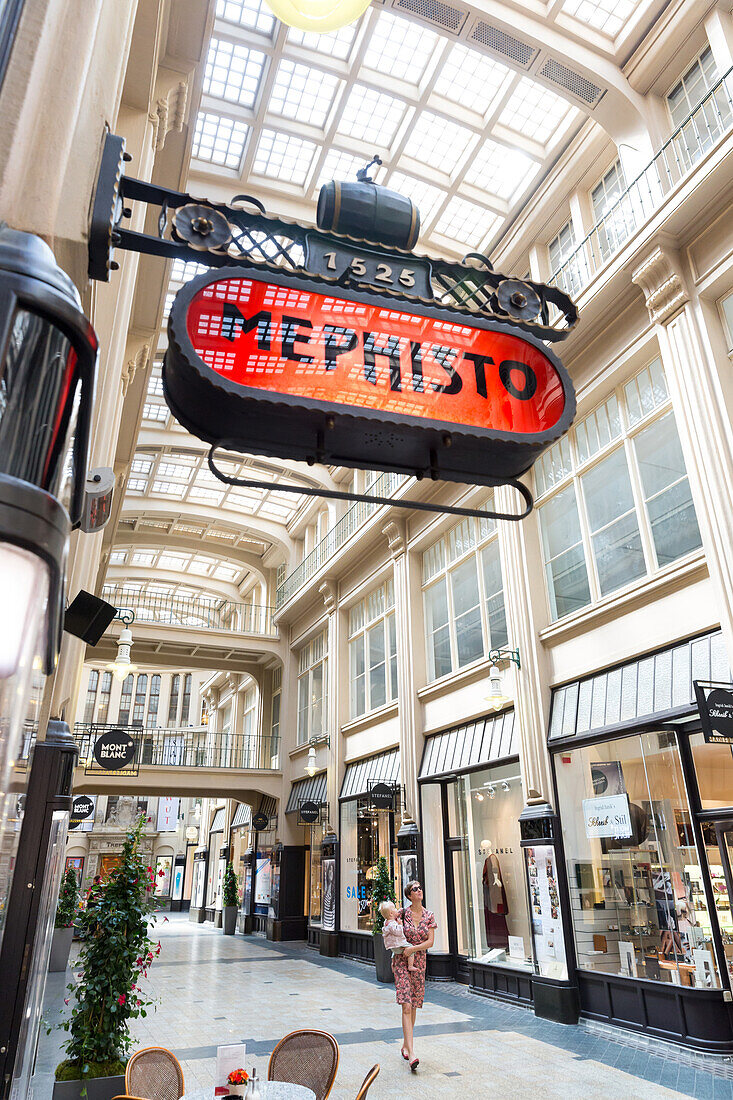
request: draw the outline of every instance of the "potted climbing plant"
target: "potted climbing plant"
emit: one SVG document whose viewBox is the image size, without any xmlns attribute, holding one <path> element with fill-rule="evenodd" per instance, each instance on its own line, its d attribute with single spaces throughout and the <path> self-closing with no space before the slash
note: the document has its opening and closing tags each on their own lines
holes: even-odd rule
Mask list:
<svg viewBox="0 0 733 1100">
<path fill-rule="evenodd" d="M 88 904 L 82 920 L 85 939 L 75 967 L 77 980 L 69 985 L 66 1004 L 73 1004 L 70 1013 L 59 1026 L 69 1034 L 63 1045 L 67 1056 L 56 1069 L 53 1100 L 108 1100 L 124 1092 L 125 1060 L 132 1043 L 129 1027 L 131 1020 L 145 1015 L 151 1002 L 141 990 L 139 983 L 160 951 L 160 944 L 152 941 L 148 933 L 153 901 L 154 874 L 141 857 L 140 848 L 144 819 L 142 815 L 136 826 L 128 833 L 123 846 L 120 863 L 105 882 L 95 888 L 93 904 Z"/>
<path fill-rule="evenodd" d="M 371 897 L 373 925 L 374 949 L 377 980 L 384 983 L 394 982 L 394 976 L 391 966 L 391 952 L 385 948 L 382 936 L 384 919 L 379 910 L 380 904 L 387 899 L 395 903 L 395 893 L 387 862 L 385 857 L 380 857 L 377 863 L 376 874 L 372 881 L 372 893 Z"/>
<path fill-rule="evenodd" d="M 77 911 L 79 891 L 75 872 L 70 866 L 62 879 L 60 888 L 53 933 L 49 966 L 49 972 L 66 972 L 74 930 L 74 923 Z"/>
<path fill-rule="evenodd" d="M 223 881 L 223 935 L 233 935 L 235 931 L 238 906 L 238 881 L 231 862 L 226 865 Z"/>
</svg>

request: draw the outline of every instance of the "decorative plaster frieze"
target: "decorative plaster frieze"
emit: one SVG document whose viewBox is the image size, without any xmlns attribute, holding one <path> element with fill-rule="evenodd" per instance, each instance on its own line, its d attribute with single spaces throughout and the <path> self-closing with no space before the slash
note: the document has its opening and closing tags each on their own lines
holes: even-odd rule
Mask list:
<svg viewBox="0 0 733 1100">
<path fill-rule="evenodd" d="M 667 322 L 682 309 L 689 299 L 689 295 L 682 272 L 679 255 L 675 248 L 667 245 L 658 244 L 639 267 L 632 274 L 632 281 L 641 287 L 651 322 L 663 324 Z"/>
</svg>

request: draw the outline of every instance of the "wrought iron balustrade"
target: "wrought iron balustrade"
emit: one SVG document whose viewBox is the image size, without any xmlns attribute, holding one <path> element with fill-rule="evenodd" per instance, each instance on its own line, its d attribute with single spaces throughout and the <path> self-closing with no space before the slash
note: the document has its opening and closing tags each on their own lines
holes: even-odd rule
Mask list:
<svg viewBox="0 0 733 1100">
<path fill-rule="evenodd" d="M 272 621 L 273 608 L 265 605 L 241 603 L 215 598 L 174 596 L 164 593 L 143 592 L 123 585 L 104 585 L 102 596 L 117 607 L 133 609 L 137 622 L 207 629 L 242 634 L 253 634 L 277 638 L 278 632 Z"/>
<path fill-rule="evenodd" d="M 284 580 L 277 590 L 276 599 L 276 608 L 282 607 L 336 552 L 381 506 L 370 502 L 361 501 L 353 505 L 306 557 Z M 368 488 L 367 492 L 374 495 L 391 496 L 408 480 L 407 476 L 391 472 L 381 474 Z"/>
<path fill-rule="evenodd" d="M 550 281 L 572 296 L 577 295 L 622 246 L 635 230 L 648 220 L 700 159 L 733 127 L 733 67 L 721 78 L 677 129 L 645 168 L 627 187 L 596 223 L 585 238 L 550 276 Z"/>
<path fill-rule="evenodd" d="M 126 724 L 106 724 L 80 722 L 74 725 L 74 738 L 79 750 L 78 765 L 85 768 L 96 767 L 94 759 L 94 746 L 98 737 L 111 730 L 124 732 L 132 738 L 136 745 L 135 766 L 147 765 L 180 768 L 216 768 L 262 770 L 279 770 L 279 737 L 270 735 L 236 734 L 211 731 L 208 726 L 192 727 L 139 727 Z"/>
</svg>

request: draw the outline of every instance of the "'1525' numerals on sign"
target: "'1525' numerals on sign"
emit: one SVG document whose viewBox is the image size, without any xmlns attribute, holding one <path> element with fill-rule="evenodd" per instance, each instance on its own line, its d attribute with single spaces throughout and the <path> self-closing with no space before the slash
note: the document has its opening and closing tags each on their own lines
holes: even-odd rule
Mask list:
<svg viewBox="0 0 733 1100">
<path fill-rule="evenodd" d="M 430 264 L 411 256 L 407 263 L 391 257 L 388 263 L 382 255 L 363 250 L 334 247 L 333 243 L 310 236 L 306 240 L 307 248 L 306 266 L 308 271 L 334 278 L 340 278 L 347 274 L 350 280 L 356 283 L 369 285 L 377 289 L 397 289 L 422 298 L 430 297 Z"/>
</svg>

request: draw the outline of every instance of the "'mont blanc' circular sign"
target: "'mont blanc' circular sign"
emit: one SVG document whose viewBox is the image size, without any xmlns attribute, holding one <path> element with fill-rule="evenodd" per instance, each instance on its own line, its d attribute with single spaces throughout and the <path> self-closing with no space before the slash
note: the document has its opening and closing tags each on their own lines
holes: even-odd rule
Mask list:
<svg viewBox="0 0 733 1100">
<path fill-rule="evenodd" d="M 94 752 L 94 757 L 98 765 L 106 771 L 116 771 L 125 769 L 131 765 L 135 757 L 136 745 L 131 736 L 123 729 L 106 731 L 95 741 Z"/>
</svg>

